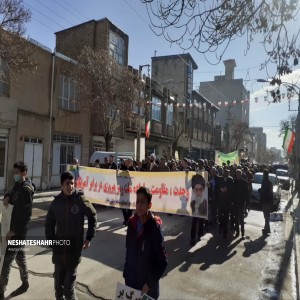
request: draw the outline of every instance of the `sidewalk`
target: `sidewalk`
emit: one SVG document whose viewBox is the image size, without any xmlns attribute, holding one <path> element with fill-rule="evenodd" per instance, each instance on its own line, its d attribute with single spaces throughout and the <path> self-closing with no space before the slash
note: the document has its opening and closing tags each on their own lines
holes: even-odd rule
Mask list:
<svg viewBox="0 0 300 300">
<path fill-rule="evenodd" d="M 294 235 L 294 241 L 295 261 L 295 275 L 296 285 L 297 299 L 299 299 L 300 289 L 300 285 L 299 281 L 300 277 L 300 202 L 299 195 L 295 195 L 292 199 L 291 206 L 291 214 L 293 218 L 294 226 L 293 225 Z"/>
</svg>

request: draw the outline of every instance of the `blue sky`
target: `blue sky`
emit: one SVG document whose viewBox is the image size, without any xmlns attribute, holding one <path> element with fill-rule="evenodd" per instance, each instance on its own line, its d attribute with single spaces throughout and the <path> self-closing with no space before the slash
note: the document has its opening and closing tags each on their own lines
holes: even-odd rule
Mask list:
<svg viewBox="0 0 300 300">
<path fill-rule="evenodd" d="M 185 53 L 178 45 L 171 45 L 161 37 L 156 36 L 149 27 L 150 23 L 145 5 L 138 0 L 52 0 L 48 1 L 38 0 L 23 0 L 26 7 L 32 11 L 32 20 L 27 26 L 27 35 L 53 50 L 55 46 L 55 37 L 54 32 L 73 26 L 92 19 L 100 19 L 106 17 L 122 30 L 129 35 L 129 64 L 137 68 L 142 64 L 149 64 L 156 50 L 157 56 Z M 267 146 L 281 148 L 282 142 L 282 137 L 278 137 L 280 120 L 288 118 L 289 114 L 295 113 L 288 111 L 288 101 L 277 104 L 268 104 L 263 100 L 266 94 L 267 84 L 255 83 L 258 78 L 267 78 L 267 72 L 272 75 L 273 66 L 268 67 L 268 70 L 260 70 L 260 64 L 263 60 L 265 55 L 262 47 L 256 40 L 252 44 L 250 50 L 245 57 L 246 44 L 244 38 L 235 40 L 225 53 L 223 60 L 235 58 L 236 62 L 235 78 L 243 78 L 247 89 L 251 91 L 250 106 L 250 126 L 262 126 L 267 134 Z M 198 89 L 199 82 L 213 80 L 215 75 L 223 75 L 225 70 L 222 62 L 216 65 L 209 64 L 202 55 L 195 50 L 187 51 L 192 55 L 198 66 L 194 74 L 194 89 Z M 300 76 L 300 69 L 293 75 L 283 79 L 290 82 L 296 83 Z M 291 101 L 291 109 L 297 109 L 297 99 Z M 258 103 L 254 101 L 258 96 Z"/>
</svg>

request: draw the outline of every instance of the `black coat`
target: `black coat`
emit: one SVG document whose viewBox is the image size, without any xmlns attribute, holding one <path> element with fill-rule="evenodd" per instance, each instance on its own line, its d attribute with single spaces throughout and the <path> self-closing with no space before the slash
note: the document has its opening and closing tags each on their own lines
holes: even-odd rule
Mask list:
<svg viewBox="0 0 300 300">
<path fill-rule="evenodd" d="M 155 217 L 150 213 L 149 215 L 149 219 L 143 226 L 143 228 L 140 234 L 138 234 L 138 216 L 135 214 L 129 221 L 126 239 L 126 258 L 123 276 L 124 276 L 126 285 L 136 289 L 141 290 L 145 283 L 150 287 L 149 296 L 158 296 L 159 286 L 159 280 L 162 276 L 167 266 L 167 260 L 163 236 L 161 230 L 161 218 Z"/>
<path fill-rule="evenodd" d="M 216 190 L 216 195 L 217 199 L 218 207 L 221 211 L 229 211 L 233 200 L 233 191 L 234 183 L 233 178 L 229 176 L 226 181 L 223 176 L 218 179 Z M 226 190 L 227 191 L 223 192 L 220 190 L 224 188 L 226 188 Z"/>
<path fill-rule="evenodd" d="M 234 181 L 234 190 L 233 205 L 235 210 L 238 211 L 244 211 L 246 204 L 250 203 L 249 202 L 249 193 L 248 182 L 242 178 L 240 180 L 236 179 Z"/>
<path fill-rule="evenodd" d="M 32 213 L 32 205 L 34 189 L 33 185 L 27 180 L 21 183 L 17 182 L 13 187 L 10 193 L 9 193 L 4 196 L 9 196 L 9 203 L 13 205 L 12 213 L 11 217 L 10 230 L 15 233 L 15 238 L 25 238 L 27 234 L 29 221 L 30 221 Z"/>
<path fill-rule="evenodd" d="M 263 179 L 261 187 L 259 190 L 260 194 L 260 198 L 261 204 L 265 204 L 272 205 L 273 203 L 273 185 L 269 179 Z"/>
<path fill-rule="evenodd" d="M 62 192 L 57 196 L 54 199 L 50 206 L 46 217 L 45 226 L 45 234 L 47 240 L 70 240 L 70 245 L 57 245 L 53 246 L 53 251 L 52 262 L 55 264 L 61 264 L 63 263 L 69 266 L 76 266 L 80 262 L 83 243 L 84 227 L 84 216 L 88 217 L 88 228 L 86 236 L 86 240 L 90 240 L 94 237 L 96 228 L 96 211 L 90 202 L 84 198 L 83 193 L 76 190 L 69 196 L 65 196 Z"/>
</svg>

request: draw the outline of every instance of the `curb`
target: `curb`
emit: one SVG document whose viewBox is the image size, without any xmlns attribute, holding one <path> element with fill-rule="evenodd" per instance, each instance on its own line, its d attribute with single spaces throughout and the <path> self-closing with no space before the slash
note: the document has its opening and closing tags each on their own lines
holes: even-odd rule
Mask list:
<svg viewBox="0 0 300 300">
<path fill-rule="evenodd" d="M 293 229 L 294 241 L 295 261 L 295 267 L 296 287 L 297 299 L 299 299 L 299 294 L 300 292 L 299 287 L 300 269 L 299 271 L 300 253 L 300 238 L 298 232 L 297 234 L 298 229 L 300 226 L 299 221 L 300 213 L 299 198 L 295 196 L 293 199 L 292 208 L 291 214 L 293 218 L 293 225 L 294 223 Z"/>
</svg>

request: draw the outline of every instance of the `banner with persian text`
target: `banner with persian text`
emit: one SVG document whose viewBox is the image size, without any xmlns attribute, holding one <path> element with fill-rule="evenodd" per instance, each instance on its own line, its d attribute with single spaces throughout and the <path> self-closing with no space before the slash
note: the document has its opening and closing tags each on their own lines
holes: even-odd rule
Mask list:
<svg viewBox="0 0 300 300">
<path fill-rule="evenodd" d="M 240 161 L 239 154 L 239 152 L 237 151 L 232 152 L 228 153 L 223 153 L 219 151 L 215 150 L 215 164 L 221 167 L 224 162 L 227 166 L 227 162 L 229 161 L 231 165 L 236 164 L 238 165 Z"/>
<path fill-rule="evenodd" d="M 117 170 L 100 169 L 81 166 L 73 170 L 73 166 L 69 166 L 70 171 L 74 173 L 76 180 L 76 188 L 84 191 L 85 197 L 91 202 L 113 207 L 135 209 L 136 205 L 136 192 L 140 186 L 145 186 L 152 192 L 152 211 L 199 217 L 208 219 L 208 194 L 207 181 L 208 177 L 207 172 L 201 172 L 196 174 L 196 172 L 132 172 Z"/>
</svg>

